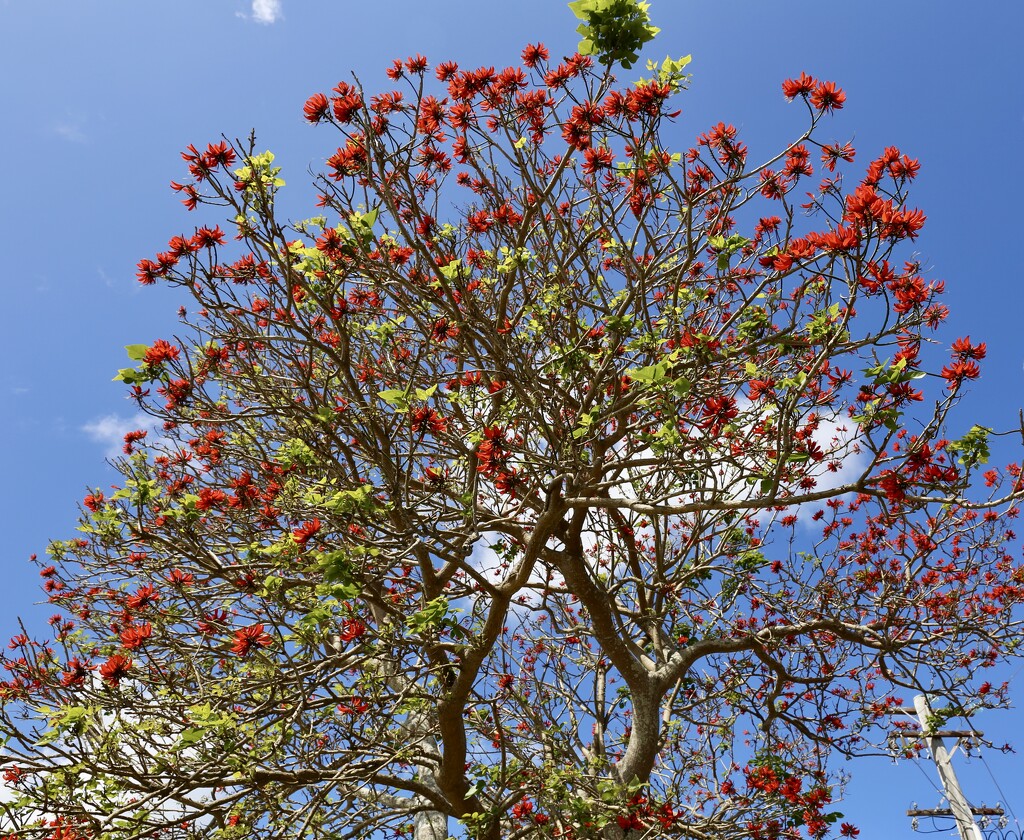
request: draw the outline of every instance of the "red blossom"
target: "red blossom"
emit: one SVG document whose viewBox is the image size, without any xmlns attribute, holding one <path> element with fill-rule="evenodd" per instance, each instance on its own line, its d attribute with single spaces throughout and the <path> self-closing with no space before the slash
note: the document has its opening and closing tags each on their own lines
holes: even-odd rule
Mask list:
<svg viewBox="0 0 1024 840">
<path fill-rule="evenodd" d="M 531 69 L 535 68 L 539 62 L 549 60 L 549 54 L 548 49 L 541 43 L 535 44 L 528 44 L 522 52 L 522 60 L 524 65 Z"/>
<path fill-rule="evenodd" d="M 956 339 L 952 344 L 951 351 L 961 359 L 984 359 L 987 352 L 987 345 L 983 342 L 973 346 L 970 341 L 970 336 Z"/>
<path fill-rule="evenodd" d="M 963 381 L 975 379 L 980 376 L 980 368 L 975 362 L 966 360 L 960 360 L 946 366 L 941 370 L 940 375 L 948 382 L 948 387 L 952 390 L 957 390 Z"/>
<path fill-rule="evenodd" d="M 342 642 L 349 642 L 359 638 L 366 632 L 366 625 L 358 619 L 344 619 L 340 635 Z"/>
<path fill-rule="evenodd" d="M 99 669 L 100 677 L 111 686 L 117 686 L 121 680 L 125 678 L 131 670 L 133 663 L 131 659 L 119 654 L 115 654 L 108 659 Z"/>
<path fill-rule="evenodd" d="M 814 78 L 802 72 L 798 79 L 788 79 L 783 82 L 782 89 L 785 97 L 789 100 L 791 100 L 798 96 L 806 97 L 815 89 L 817 82 Z"/>
<path fill-rule="evenodd" d="M 139 611 L 147 608 L 159 601 L 161 596 L 154 586 L 148 584 L 142 586 L 137 589 L 135 594 L 129 597 L 126 602 L 127 607 L 133 611 Z"/>
<path fill-rule="evenodd" d="M 137 269 L 136 276 L 139 282 L 144 285 L 151 285 L 155 283 L 156 279 L 164 275 L 165 271 L 162 266 L 157 263 L 147 259 L 141 259 L 137 265 Z"/>
<path fill-rule="evenodd" d="M 120 635 L 121 645 L 127 650 L 134 650 L 142 646 L 152 635 L 152 626 L 149 622 L 138 625 L 133 625 L 123 630 Z"/>
<path fill-rule="evenodd" d="M 179 569 L 173 569 L 167 576 L 167 580 L 174 588 L 182 588 L 192 586 L 194 582 L 194 576 L 190 573 L 185 572 Z"/>
<path fill-rule="evenodd" d="M 420 407 L 410 412 L 410 426 L 413 432 L 422 436 L 428 433 L 439 434 L 447 431 L 447 420 L 434 409 L 427 407 Z"/>
<path fill-rule="evenodd" d="M 581 170 L 587 174 L 593 174 L 599 169 L 606 169 L 611 167 L 613 162 L 613 155 L 611 151 L 603 146 L 598 148 L 588 148 L 584 154 L 584 164 Z"/>
<path fill-rule="evenodd" d="M 206 151 L 203 156 L 203 162 L 210 170 L 216 166 L 230 167 L 236 162 L 236 154 L 226 141 L 215 144 L 209 144 Z"/>
<path fill-rule="evenodd" d="M 830 172 L 834 171 L 839 161 L 852 162 L 855 157 L 855 152 L 854 148 L 851 144 L 847 143 L 840 147 L 838 144 L 822 146 L 822 152 L 821 159 L 823 163 Z"/>
<path fill-rule="evenodd" d="M 335 86 L 334 91 L 337 95 L 331 99 L 331 103 L 334 116 L 341 124 L 350 123 L 358 114 L 363 106 L 362 96 L 358 89 L 344 81 Z"/>
<path fill-rule="evenodd" d="M 96 491 L 85 496 L 83 503 L 91 512 L 98 512 L 102 506 L 105 498 L 103 493 L 99 491 Z"/>
<path fill-rule="evenodd" d="M 231 647 L 231 651 L 241 657 L 246 657 L 255 649 L 270 647 L 273 643 L 272 637 L 266 632 L 263 623 L 258 623 L 238 630 L 233 635 L 234 642 Z"/>
<path fill-rule="evenodd" d="M 206 636 L 211 636 L 217 634 L 222 626 L 226 623 L 228 616 L 226 610 L 218 609 L 206 614 L 203 619 L 197 622 L 197 628 L 201 635 Z"/>
<path fill-rule="evenodd" d="M 213 228 L 202 227 L 197 230 L 192 239 L 192 244 L 199 248 L 210 248 L 216 245 L 225 245 L 225 233 L 218 225 Z"/>
<path fill-rule="evenodd" d="M 77 658 L 72 658 L 67 663 L 66 669 L 61 676 L 61 684 L 66 687 L 80 687 L 84 685 L 86 677 L 88 677 L 90 671 L 95 670 L 95 666 L 88 663 Z"/>
<path fill-rule="evenodd" d="M 199 511 L 205 511 L 213 509 L 222 509 L 228 502 L 228 497 L 227 493 L 219 489 L 204 487 L 199 490 L 198 498 L 195 502 L 195 509 Z"/>
<path fill-rule="evenodd" d="M 322 526 L 319 519 L 317 518 L 305 522 L 292 532 L 292 538 L 295 543 L 301 547 L 305 547 L 309 540 L 313 537 L 320 531 Z"/>
<path fill-rule="evenodd" d="M 162 364 L 168 361 L 173 361 L 179 357 L 179 348 L 162 339 L 157 339 L 152 346 L 148 348 L 143 359 L 145 364 L 154 366 Z"/>
<path fill-rule="evenodd" d="M 458 66 L 456 62 L 451 61 L 447 61 L 439 64 L 435 69 L 435 75 L 439 82 L 447 82 L 454 77 L 458 70 Z"/>
<path fill-rule="evenodd" d="M 428 62 L 427 58 L 419 54 L 415 56 L 408 58 L 405 63 L 406 68 L 411 74 L 422 75 L 428 69 Z"/>
<path fill-rule="evenodd" d="M 303 111 L 306 120 L 312 123 L 318 123 L 327 117 L 329 105 L 326 95 L 322 93 L 316 93 L 307 99 Z"/>
<path fill-rule="evenodd" d="M 842 109 L 846 99 L 846 94 L 832 82 L 821 82 L 814 90 L 810 98 L 811 103 L 816 109 L 827 112 Z"/>
</svg>

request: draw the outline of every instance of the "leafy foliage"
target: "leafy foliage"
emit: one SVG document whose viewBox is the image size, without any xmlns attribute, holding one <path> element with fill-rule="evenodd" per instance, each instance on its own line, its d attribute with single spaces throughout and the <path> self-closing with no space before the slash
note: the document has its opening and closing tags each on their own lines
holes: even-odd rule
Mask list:
<svg viewBox="0 0 1024 840">
<path fill-rule="evenodd" d="M 660 30 L 651 24 L 648 12 L 650 4 L 633 0 L 575 0 L 567 4 L 576 16 L 584 21 L 577 29 L 582 38 L 577 50 L 583 55 L 596 55 L 604 64 L 620 63 L 626 69 L 631 68 L 644 44 L 653 39 Z"/>
</svg>

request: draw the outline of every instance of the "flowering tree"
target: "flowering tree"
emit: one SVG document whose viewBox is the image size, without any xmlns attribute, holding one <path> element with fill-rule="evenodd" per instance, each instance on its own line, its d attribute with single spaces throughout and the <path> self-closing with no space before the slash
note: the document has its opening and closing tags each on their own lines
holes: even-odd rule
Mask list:
<svg viewBox="0 0 1024 840">
<path fill-rule="evenodd" d="M 318 216 L 288 225 L 274 211 L 283 183 L 271 153 L 224 141 L 183 153 L 190 178 L 174 185 L 188 209 L 216 207 L 237 237 L 205 224 L 138 266 L 140 282 L 176 284 L 194 298 L 187 339 L 132 346 L 120 378 L 163 431 L 126 435 L 120 489 L 86 495 L 79 538 L 52 544 L 42 575 L 54 615 L 52 639 L 13 638 L 1 689 L 6 829 L 19 838 L 434 838 L 814 837 L 858 832 L 834 811 L 830 756 L 874 750 L 903 691 L 926 691 L 936 701 L 998 705 L 1006 695 L 978 670 L 1014 653 L 1024 572 L 1009 554 L 1021 468 L 987 469 L 989 430 L 952 416 L 986 346 L 960 337 L 941 360 L 942 287 L 900 254 L 925 221 L 906 199 L 919 163 L 891 147 L 857 170 L 852 146 L 821 140 L 823 122 L 846 101 L 837 85 L 802 75 L 782 87 L 807 124 L 774 159 L 753 164 L 734 127 L 720 123 L 674 151 L 686 58 L 648 67 L 648 78 L 620 83 L 609 56 L 633 54 L 637 33 L 612 46 L 596 25 L 583 53 L 554 62 L 541 44 L 526 47 L 519 67 L 466 69 L 416 56 L 390 66 L 391 89 L 372 95 L 347 81 L 306 101 L 305 118 L 341 141 L 318 180 Z M 582 18 L 608 3 L 573 3 Z"/>
</svg>

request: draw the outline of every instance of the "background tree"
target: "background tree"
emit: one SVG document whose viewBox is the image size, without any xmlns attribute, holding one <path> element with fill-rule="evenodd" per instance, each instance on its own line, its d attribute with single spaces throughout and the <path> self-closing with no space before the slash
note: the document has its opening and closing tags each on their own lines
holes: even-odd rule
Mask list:
<svg viewBox="0 0 1024 840">
<path fill-rule="evenodd" d="M 541 44 L 526 47 L 521 68 L 467 70 L 414 55 L 387 70 L 394 88 L 374 95 L 347 81 L 306 101 L 305 116 L 342 134 L 318 181 L 320 216 L 287 225 L 274 213 L 281 173 L 252 140 L 185 150 L 184 204 L 223 207 L 240 244 L 206 224 L 139 265 L 139 281 L 175 283 L 195 298 L 189 337 L 127 348 L 136 365 L 119 373 L 142 408 L 165 422 L 162 436 L 127 435 L 121 488 L 86 495 L 81 538 L 53 544 L 42 574 L 56 615 L 53 641 L 15 637 L 2 690 L 6 779 L 21 797 L 3 807 L 19 838 L 446 836 L 453 817 L 476 837 L 821 836 L 836 821 L 829 756 L 871 751 L 902 691 L 925 691 L 940 702 L 997 704 L 1005 698 L 977 669 L 1014 653 L 1024 573 L 1008 553 L 1021 469 L 984 471 L 989 431 L 979 425 L 950 440 L 951 415 L 986 346 L 959 338 L 945 362 L 927 346 L 947 314 L 938 284 L 900 253 L 925 221 L 906 201 L 918 163 L 890 147 L 845 186 L 855 150 L 818 140 L 818 123 L 846 100 L 836 85 L 801 75 L 782 90 L 807 110 L 807 129 L 769 162 L 751 164 L 733 126 L 717 124 L 678 153 L 669 138 L 687 59 L 667 60 L 635 83 L 617 81 L 611 65 L 630 45 L 597 41 L 556 64 Z"/>
</svg>

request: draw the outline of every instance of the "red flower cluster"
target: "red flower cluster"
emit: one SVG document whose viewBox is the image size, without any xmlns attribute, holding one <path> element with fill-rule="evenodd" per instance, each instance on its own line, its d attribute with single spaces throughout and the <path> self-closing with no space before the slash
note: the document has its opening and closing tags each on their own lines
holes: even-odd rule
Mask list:
<svg viewBox="0 0 1024 840">
<path fill-rule="evenodd" d="M 410 414 L 410 426 L 413 432 L 422 437 L 426 433 L 439 434 L 447 431 L 447 419 L 434 409 L 427 407 L 420 407 L 413 410 Z"/>
<path fill-rule="evenodd" d="M 658 115 L 664 102 L 672 95 L 672 89 L 670 85 L 654 81 L 647 81 L 639 84 L 623 93 L 614 89 L 608 94 L 603 104 L 603 110 L 607 116 L 624 118 L 629 122 L 634 122 L 645 116 L 653 117 Z"/>
<path fill-rule="evenodd" d="M 68 661 L 67 666 L 61 677 L 61 684 L 66 687 L 78 687 L 83 686 L 86 678 L 91 670 L 95 670 L 95 666 L 82 661 L 77 658 L 73 658 Z"/>
<path fill-rule="evenodd" d="M 330 176 L 337 181 L 346 176 L 356 175 L 362 173 L 366 165 L 367 159 L 367 154 L 362 135 L 357 134 L 350 137 L 344 149 L 339 148 L 336 153 L 327 159 L 327 164 L 333 171 Z"/>
<path fill-rule="evenodd" d="M 951 391 L 957 391 L 964 380 L 970 380 L 978 378 L 981 372 L 980 366 L 973 360 L 980 360 L 985 358 L 987 351 L 986 343 L 971 345 L 969 336 L 955 340 L 952 346 L 953 362 L 942 369 L 941 376 L 947 381 L 947 385 Z"/>
<path fill-rule="evenodd" d="M 99 669 L 99 673 L 104 681 L 113 686 L 117 686 L 121 680 L 125 678 L 131 670 L 133 663 L 131 659 L 116 653 L 108 659 Z"/>
<path fill-rule="evenodd" d="M 212 171 L 219 166 L 228 167 L 232 166 L 236 160 L 236 155 L 234 151 L 225 141 L 215 144 L 209 144 L 205 152 L 200 153 L 191 143 L 181 155 L 182 159 L 187 163 L 190 173 L 197 182 L 202 181 L 208 177 Z"/>
<path fill-rule="evenodd" d="M 305 547 L 309 540 L 321 530 L 322 525 L 318 518 L 314 518 L 313 520 L 304 522 L 301 526 L 295 529 L 292 533 L 292 539 L 299 547 Z"/>
<path fill-rule="evenodd" d="M 562 136 L 566 143 L 578 150 L 582 150 L 590 148 L 592 141 L 592 129 L 603 121 L 605 114 L 603 108 L 588 101 L 573 107 L 570 117 L 563 127 Z"/>
<path fill-rule="evenodd" d="M 85 496 L 83 502 L 86 508 L 93 512 L 97 512 L 101 508 L 105 498 L 103 493 L 99 491 L 94 492 Z"/>
<path fill-rule="evenodd" d="M 359 638 L 366 633 L 366 625 L 358 619 L 352 618 L 348 618 L 343 621 L 340 637 L 343 642 L 349 642 Z"/>
<path fill-rule="evenodd" d="M 123 439 L 124 443 L 123 451 L 127 454 L 131 454 L 134 450 L 134 444 L 139 442 L 147 436 L 148 432 L 144 430 L 135 430 L 125 434 Z"/>
<path fill-rule="evenodd" d="M 345 124 L 351 122 L 363 107 L 363 99 L 356 87 L 344 82 L 339 82 L 333 90 L 337 95 L 331 101 L 334 115 L 338 122 Z M 305 108 L 309 108 L 309 101 Z"/>
<path fill-rule="evenodd" d="M 492 478 L 505 470 L 510 454 L 504 447 L 506 443 L 506 435 L 505 430 L 497 426 L 491 426 L 484 429 L 484 439 L 477 448 L 477 471 L 487 477 Z"/>
<path fill-rule="evenodd" d="M 207 487 L 199 489 L 198 498 L 195 503 L 195 508 L 199 511 L 205 511 L 213 509 L 222 509 L 228 502 L 228 496 L 225 491 Z"/>
<path fill-rule="evenodd" d="M 121 645 L 127 650 L 135 650 L 142 646 L 152 635 L 152 625 L 148 622 L 138 625 L 133 625 L 123 630 L 120 635 Z"/>
<path fill-rule="evenodd" d="M 701 427 L 709 431 L 713 435 L 717 435 L 725 425 L 738 416 L 738 410 L 735 398 L 723 395 L 709 398 L 705 401 L 702 412 Z"/>
<path fill-rule="evenodd" d="M 162 339 L 157 339 L 152 346 L 148 348 L 143 359 L 144 363 L 148 365 L 154 366 L 162 364 L 167 361 L 172 361 L 178 358 L 180 352 L 178 347 Z"/>
<path fill-rule="evenodd" d="M 819 82 L 809 75 L 802 73 L 798 79 L 788 79 L 784 81 L 782 87 L 785 96 L 789 101 L 798 96 L 809 99 L 812 106 L 819 111 L 828 112 L 841 109 L 845 103 L 846 97 L 845 93 L 832 82 Z"/>
<path fill-rule="evenodd" d="M 316 93 L 308 98 L 303 108 L 305 119 L 308 121 L 315 124 L 327 117 L 329 109 L 329 103 L 325 94 L 321 93 Z"/>
<path fill-rule="evenodd" d="M 156 604 L 161 598 L 160 593 L 156 590 L 154 586 L 148 584 L 140 587 L 136 590 L 135 594 L 129 597 L 126 602 L 128 609 L 132 611 L 140 611 Z"/>
<path fill-rule="evenodd" d="M 230 651 L 243 658 L 255 649 L 266 648 L 273 644 L 273 638 L 266 632 L 262 623 L 258 623 L 234 632 L 234 641 Z"/>
<path fill-rule="evenodd" d="M 539 62 L 549 60 L 549 52 L 542 42 L 534 45 L 528 44 L 522 52 L 522 60 L 524 65 L 531 69 L 535 68 Z"/>
<path fill-rule="evenodd" d="M 193 585 L 194 581 L 194 577 L 191 573 L 187 573 L 179 569 L 172 569 L 167 576 L 167 580 L 170 585 L 176 588 L 185 588 Z"/>
</svg>

